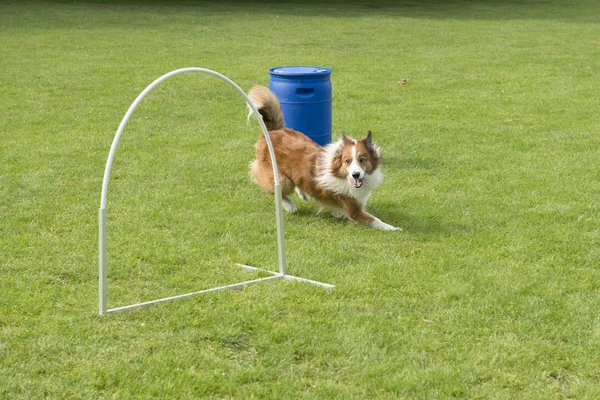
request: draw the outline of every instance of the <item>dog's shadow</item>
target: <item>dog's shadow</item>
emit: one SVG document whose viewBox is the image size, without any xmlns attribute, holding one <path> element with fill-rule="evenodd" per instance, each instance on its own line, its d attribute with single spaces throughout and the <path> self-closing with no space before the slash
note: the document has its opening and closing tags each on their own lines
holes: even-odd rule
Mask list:
<svg viewBox="0 0 600 400">
<path fill-rule="evenodd" d="M 402 228 L 405 233 L 418 236 L 439 236 L 454 235 L 469 232 L 473 229 L 469 226 L 452 222 L 447 222 L 436 219 L 410 215 L 399 210 L 397 204 L 392 202 L 380 201 L 372 200 L 367 206 L 367 211 L 384 222 L 394 226 Z M 296 213 L 289 215 L 293 218 L 298 218 L 302 220 L 307 224 L 322 221 L 327 221 L 327 223 L 343 225 L 352 224 L 344 218 L 337 218 L 325 211 L 317 215 L 314 202 L 307 203 L 300 201 L 296 201 L 298 208 Z"/>
<path fill-rule="evenodd" d="M 472 231 L 472 227 L 460 223 L 445 221 L 434 218 L 429 218 L 411 215 L 399 210 L 397 204 L 391 202 L 379 201 L 371 201 L 368 206 L 368 211 L 382 220 L 387 223 L 402 228 L 404 232 L 420 236 L 441 236 L 461 234 Z"/>
</svg>

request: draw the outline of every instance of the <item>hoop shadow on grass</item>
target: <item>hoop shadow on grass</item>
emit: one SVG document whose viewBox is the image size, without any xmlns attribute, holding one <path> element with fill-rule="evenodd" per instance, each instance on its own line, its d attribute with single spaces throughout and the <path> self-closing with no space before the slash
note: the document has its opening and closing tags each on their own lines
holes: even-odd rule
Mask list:
<svg viewBox="0 0 600 400">
<path fill-rule="evenodd" d="M 163 75 L 148 86 L 135 100 L 129 108 L 118 128 L 110 149 L 104 173 L 99 214 L 99 311 L 100 315 L 108 313 L 127 310 L 144 306 L 188 297 L 193 295 L 228 289 L 233 289 L 268 280 L 280 279 L 297 280 L 327 288 L 332 288 L 332 285 L 290 275 L 286 271 L 286 263 L 282 205 L 282 194 L 276 160 L 271 141 L 266 127 L 259 112 L 243 90 L 231 80 L 218 72 L 202 68 L 182 68 Z M 186 72 L 198 72 L 211 75 L 221 79 L 238 91 L 244 98 L 258 120 L 268 145 L 275 179 L 274 190 L 279 268 L 279 272 L 264 270 L 251 266 L 239 264 L 235 265 L 251 271 L 266 271 L 270 276 L 242 282 L 149 301 L 110 309 L 107 306 L 108 283 L 107 252 L 107 195 L 111 169 L 120 138 L 127 123 L 137 107 L 148 93 L 159 84 L 170 77 Z"/>
</svg>

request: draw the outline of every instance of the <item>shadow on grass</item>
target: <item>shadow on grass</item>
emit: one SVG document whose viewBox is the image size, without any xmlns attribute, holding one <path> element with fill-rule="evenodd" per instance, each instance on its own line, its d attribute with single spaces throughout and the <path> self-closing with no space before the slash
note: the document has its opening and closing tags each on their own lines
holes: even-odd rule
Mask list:
<svg viewBox="0 0 600 400">
<path fill-rule="evenodd" d="M 432 236 L 444 236 L 461 235 L 472 231 L 472 227 L 466 225 L 419 216 L 415 216 L 404 213 L 399 210 L 397 203 L 385 202 L 374 202 L 368 206 L 368 211 L 385 222 L 402 228 L 404 232 L 412 235 L 425 237 Z"/>
<path fill-rule="evenodd" d="M 368 212 L 385 222 L 394 226 L 401 227 L 405 233 L 419 237 L 436 236 L 444 236 L 461 235 L 472 231 L 472 227 L 456 223 L 418 216 L 409 215 L 399 210 L 398 204 L 391 202 L 372 201 L 367 206 Z M 345 219 L 335 218 L 327 212 L 317 213 L 317 209 L 314 203 L 304 205 L 300 205 L 297 201 L 298 211 L 292 215 L 286 213 L 286 228 L 291 224 L 306 226 L 323 223 L 339 226 L 341 230 L 345 225 L 354 224 Z"/>
<path fill-rule="evenodd" d="M 393 16 L 428 19 L 485 20 L 556 20 L 572 22 L 577 21 L 598 22 L 594 12 L 596 5 L 595 0 L 573 0 L 569 1 L 555 0 L 522 1 L 514 0 L 497 1 L 479 0 L 380 0 L 371 2 L 356 0 L 332 0 L 328 2 L 322 2 L 318 0 L 305 0 L 301 2 L 289 0 L 259 2 L 255 0 L 219 1 L 171 0 L 84 0 L 76 4 L 138 7 L 147 12 L 155 8 L 157 12 L 168 13 L 188 12 L 193 8 L 207 12 L 234 12 L 284 15 L 338 17 Z M 55 3 L 72 4 L 72 0 L 55 0 Z"/>
</svg>

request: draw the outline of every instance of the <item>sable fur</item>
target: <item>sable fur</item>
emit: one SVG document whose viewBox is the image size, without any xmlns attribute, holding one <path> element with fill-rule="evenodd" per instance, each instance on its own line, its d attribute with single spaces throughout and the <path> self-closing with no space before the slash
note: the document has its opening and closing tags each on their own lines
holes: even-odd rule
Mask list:
<svg viewBox="0 0 600 400">
<path fill-rule="evenodd" d="M 315 199 L 321 210 L 327 210 L 337 217 L 343 217 L 384 230 L 401 230 L 383 222 L 366 211 L 365 206 L 371 192 L 382 180 L 382 175 L 379 170 L 380 156 L 379 147 L 372 142 L 372 134 L 370 130 L 365 137 L 356 141 L 342 132 L 342 138 L 335 142 L 322 147 L 300 132 L 285 127 L 283 115 L 278 99 L 267 87 L 255 86 L 249 91 L 249 97 L 262 116 L 269 133 L 275 154 L 281 186 L 284 208 L 289 212 L 296 212 L 296 206 L 289 197 L 296 190 L 302 199 L 307 200 L 309 196 Z M 273 194 L 274 186 L 274 176 L 268 146 L 262 132 L 255 145 L 256 159 L 250 163 L 251 177 L 265 193 Z"/>
</svg>

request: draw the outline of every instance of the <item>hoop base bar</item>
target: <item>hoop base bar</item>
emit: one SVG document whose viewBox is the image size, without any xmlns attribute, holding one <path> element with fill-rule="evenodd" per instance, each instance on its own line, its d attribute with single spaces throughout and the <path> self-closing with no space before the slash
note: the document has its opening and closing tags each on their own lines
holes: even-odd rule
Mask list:
<svg viewBox="0 0 600 400">
<path fill-rule="evenodd" d="M 257 279 L 238 283 L 204 290 L 189 293 L 155 300 L 140 303 L 116 308 L 106 310 L 105 313 L 110 313 L 123 311 L 141 307 L 158 303 L 176 300 L 200 294 L 213 292 L 223 290 L 233 290 L 237 289 L 253 284 L 264 281 L 281 279 L 284 277 L 280 275 L 274 275 L 274 276 L 262 278 Z"/>
<path fill-rule="evenodd" d="M 327 288 L 335 288 L 335 286 L 331 284 L 324 283 L 317 281 L 304 278 L 298 277 L 291 275 L 278 273 L 271 271 L 255 267 L 237 263 L 235 265 L 244 269 L 251 271 L 259 271 L 269 273 L 274 275 L 279 276 L 284 279 L 300 281 L 314 285 L 321 286 Z"/>
<path fill-rule="evenodd" d="M 103 313 L 112 313 L 124 311 L 154 304 L 181 299 L 195 295 L 219 291 L 222 290 L 233 290 L 240 289 L 246 286 L 269 280 L 276 280 L 283 279 L 299 281 L 327 288 L 332 288 L 336 287 L 333 285 L 295 276 L 279 273 L 259 268 L 238 263 L 235 265 L 249 271 L 258 271 L 272 274 L 272 276 L 257 279 L 203 290 L 164 298 L 116 308 L 110 309 L 105 309 Z"/>
</svg>

